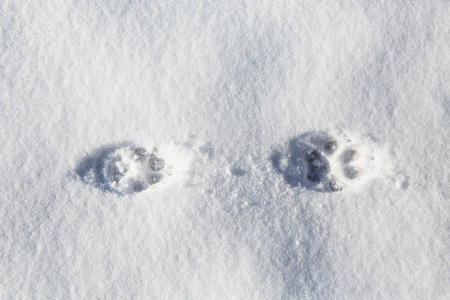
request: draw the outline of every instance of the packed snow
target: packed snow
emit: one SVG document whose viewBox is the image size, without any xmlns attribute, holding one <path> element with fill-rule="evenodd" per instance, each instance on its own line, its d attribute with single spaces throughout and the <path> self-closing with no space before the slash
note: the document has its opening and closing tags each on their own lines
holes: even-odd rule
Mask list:
<svg viewBox="0 0 450 300">
<path fill-rule="evenodd" d="M 186 150 L 178 147 L 173 142 L 166 145 L 163 144 L 163 158 L 169 157 L 168 161 L 162 158 L 157 147 L 153 147 L 148 150 L 146 148 L 126 143 L 120 146 L 115 145 L 105 146 L 95 151 L 80 161 L 75 173 L 86 183 L 106 191 L 114 192 L 120 194 L 130 194 L 140 192 L 156 184 L 158 187 L 168 184 L 165 182 L 171 182 L 174 177 L 180 180 L 189 176 L 189 171 L 193 158 Z M 173 170 L 173 166 L 175 166 L 175 176 L 171 177 Z"/>
<path fill-rule="evenodd" d="M 233 1 L 199 0 L 160 1 L 144 0 L 1 0 L 0 5 L 0 247 L 0 298 L 89 299 L 450 299 L 450 163 L 450 1 L 440 0 Z"/>
<path fill-rule="evenodd" d="M 374 151 L 370 144 L 356 143 L 350 139 L 343 137 L 338 142 L 334 137 L 327 133 L 321 132 L 304 133 L 299 136 L 292 138 L 283 150 L 275 150 L 272 154 L 270 158 L 276 171 L 283 175 L 285 181 L 293 187 L 299 186 L 300 184 L 306 188 L 324 192 L 337 192 L 354 185 L 357 180 L 366 173 L 372 172 L 375 168 L 377 159 L 375 158 Z"/>
</svg>

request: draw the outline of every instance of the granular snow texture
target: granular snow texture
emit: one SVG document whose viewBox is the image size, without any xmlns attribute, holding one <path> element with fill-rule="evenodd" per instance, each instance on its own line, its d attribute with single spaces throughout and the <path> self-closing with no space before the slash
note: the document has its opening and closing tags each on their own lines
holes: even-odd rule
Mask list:
<svg viewBox="0 0 450 300">
<path fill-rule="evenodd" d="M 450 0 L 307 1 L 126 0 L 4 0 L 0 1 L 0 279 L 0 299 L 40 298 L 49 299 L 135 298 L 142 299 L 450 299 L 450 163 Z M 147 181 L 150 163 L 134 163 L 129 144 L 151 151 L 155 147 L 168 170 L 156 181 Z M 319 131 L 336 139 L 336 154 L 326 153 L 334 145 L 314 144 L 301 138 Z M 346 188 L 331 188 L 331 176 L 343 180 Z M 370 159 L 359 165 L 352 150 Z M 289 158 L 289 143 L 295 141 L 299 147 Z M 280 169 L 272 157 L 277 150 L 281 153 Z M 106 164 L 110 169 L 101 174 L 100 166 Z"/>
</svg>

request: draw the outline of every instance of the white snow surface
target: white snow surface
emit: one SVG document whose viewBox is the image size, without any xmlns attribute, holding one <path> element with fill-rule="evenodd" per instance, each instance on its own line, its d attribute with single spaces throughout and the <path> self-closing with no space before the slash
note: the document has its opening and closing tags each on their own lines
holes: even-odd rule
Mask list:
<svg viewBox="0 0 450 300">
<path fill-rule="evenodd" d="M 0 285 L 0 298 L 94 299 L 450 299 L 450 163 L 450 1 L 373 0 L 300 1 L 134 0 L 1 0 L 0 5 Z M 272 152 L 307 132 L 325 132 L 334 136 L 348 136 L 374 154 L 376 167 L 343 191 L 323 192 L 300 185 L 290 185 L 269 160 Z M 125 143 L 157 148 L 173 165 L 172 175 L 139 193 L 120 194 L 83 181 L 77 173 L 83 160 L 108 147 L 117 147 Z"/>
</svg>

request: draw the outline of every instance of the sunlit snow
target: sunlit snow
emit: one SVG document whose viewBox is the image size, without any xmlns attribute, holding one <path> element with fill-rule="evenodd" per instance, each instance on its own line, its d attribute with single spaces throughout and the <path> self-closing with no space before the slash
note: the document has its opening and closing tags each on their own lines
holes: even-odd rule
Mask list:
<svg viewBox="0 0 450 300">
<path fill-rule="evenodd" d="M 450 299 L 450 163 L 450 0 L 371 0 L 301 1 L 131 0 L 1 0 L 0 7 L 0 299 Z"/>
</svg>

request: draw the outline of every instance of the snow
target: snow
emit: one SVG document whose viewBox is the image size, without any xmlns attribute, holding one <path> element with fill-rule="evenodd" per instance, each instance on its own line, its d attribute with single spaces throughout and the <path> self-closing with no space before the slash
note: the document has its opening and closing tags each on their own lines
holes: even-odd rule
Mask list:
<svg viewBox="0 0 450 300">
<path fill-rule="evenodd" d="M 450 297 L 450 241 L 449 230 L 450 168 L 448 162 L 450 130 L 450 1 L 395 1 L 217 1 L 187 0 L 175 1 L 113 0 L 109 1 L 3 0 L 0 4 L 0 162 L 0 298 L 56 298 L 259 299 L 446 299 Z M 149 164 L 137 165 L 116 190 L 108 177 L 86 177 L 86 171 L 98 172 L 84 163 L 107 164 L 110 157 L 100 153 L 119 153 L 132 164 L 131 147 L 155 148 L 167 167 L 162 180 L 143 189 L 128 189 L 134 178 L 144 178 Z M 280 167 L 298 166 L 298 171 L 291 174 L 298 184 L 292 185 L 274 165 L 271 155 L 278 149 L 285 151 L 292 140 L 312 146 L 304 137 L 321 133 L 337 139 L 337 153 L 328 155 L 324 145 L 316 145 L 320 161 L 307 165 L 307 156 L 298 156 L 298 165 L 289 157 L 281 157 Z M 345 189 L 331 191 L 301 177 L 308 169 L 319 170 L 320 179 L 332 174 L 347 182 Z M 356 149 L 363 161 L 351 160 L 345 150 Z M 348 164 L 363 172 L 344 171 Z"/>
<path fill-rule="evenodd" d="M 270 158 L 274 168 L 277 172 L 281 174 L 286 182 L 293 187 L 303 186 L 303 187 L 323 192 L 332 192 L 341 191 L 358 183 L 363 178 L 369 175 L 374 176 L 382 170 L 377 164 L 384 159 L 379 155 L 384 152 L 371 141 L 357 140 L 341 134 L 338 139 L 326 132 L 310 132 L 291 138 L 287 144 L 279 149 L 274 150 Z"/>
</svg>

